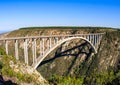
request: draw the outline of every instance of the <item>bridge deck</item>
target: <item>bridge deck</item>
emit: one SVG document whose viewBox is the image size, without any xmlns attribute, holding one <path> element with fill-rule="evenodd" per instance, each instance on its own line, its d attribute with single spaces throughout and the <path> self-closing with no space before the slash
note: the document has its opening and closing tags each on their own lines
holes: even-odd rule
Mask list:
<svg viewBox="0 0 120 85">
<path fill-rule="evenodd" d="M 7 40 L 15 40 L 18 39 L 16 40 L 22 39 L 26 39 L 39 38 L 44 38 L 57 37 L 68 37 L 72 36 L 70 37 L 77 36 L 81 36 L 86 35 L 84 36 L 91 35 L 101 35 L 105 33 L 93 33 L 91 34 L 79 34 L 65 35 L 56 35 L 42 36 L 32 36 L 18 37 L 12 37 L 6 38 L 8 37 L 4 38 L 0 38 L 0 41 Z"/>
</svg>

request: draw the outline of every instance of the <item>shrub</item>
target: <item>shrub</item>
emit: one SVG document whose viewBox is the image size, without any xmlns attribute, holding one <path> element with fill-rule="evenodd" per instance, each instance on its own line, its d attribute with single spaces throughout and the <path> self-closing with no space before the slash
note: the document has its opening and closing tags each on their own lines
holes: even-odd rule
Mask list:
<svg viewBox="0 0 120 85">
<path fill-rule="evenodd" d="M 50 85 L 52 83 L 56 85 L 56 84 L 59 85 L 82 85 L 84 80 L 83 78 L 77 78 L 68 76 L 66 77 L 61 77 L 54 75 L 49 79 L 49 81 Z"/>
</svg>

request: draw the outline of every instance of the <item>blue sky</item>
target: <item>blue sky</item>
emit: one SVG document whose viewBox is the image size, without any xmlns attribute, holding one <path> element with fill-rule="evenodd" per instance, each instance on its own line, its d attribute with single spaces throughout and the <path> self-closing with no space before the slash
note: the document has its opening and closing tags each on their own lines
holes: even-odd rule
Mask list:
<svg viewBox="0 0 120 85">
<path fill-rule="evenodd" d="M 41 26 L 92 26 L 109 27 L 120 28 L 120 0 L 0 0 L 0 31 L 14 30 L 22 27 Z"/>
</svg>

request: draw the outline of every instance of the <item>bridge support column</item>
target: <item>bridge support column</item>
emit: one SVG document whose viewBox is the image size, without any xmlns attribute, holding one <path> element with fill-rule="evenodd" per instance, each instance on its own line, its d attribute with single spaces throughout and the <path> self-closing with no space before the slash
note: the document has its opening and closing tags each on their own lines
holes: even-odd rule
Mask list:
<svg viewBox="0 0 120 85">
<path fill-rule="evenodd" d="M 62 36 L 61 40 L 64 40 L 64 36 Z"/>
<path fill-rule="evenodd" d="M 94 45 L 96 48 L 96 35 L 94 35 Z"/>
<path fill-rule="evenodd" d="M 24 39 L 24 59 L 26 64 L 28 65 L 28 47 L 27 49 L 28 45 L 27 46 L 28 39 Z"/>
<path fill-rule="evenodd" d="M 16 38 L 15 43 L 15 54 L 16 60 L 19 60 L 18 51 L 18 40 Z"/>
<path fill-rule="evenodd" d="M 89 35 L 86 35 L 86 39 L 89 40 Z"/>
<path fill-rule="evenodd" d="M 95 47 L 95 35 L 93 35 L 93 44 Z"/>
<path fill-rule="evenodd" d="M 52 45 L 51 40 L 51 38 L 49 38 L 49 50 L 52 46 L 50 45 Z"/>
<path fill-rule="evenodd" d="M 44 37 L 42 40 L 42 55 L 44 55 L 44 49 L 45 51 L 44 46 Z"/>
<path fill-rule="evenodd" d="M 56 40 L 54 36 L 53 40 L 54 42 L 54 46 L 56 44 Z"/>
<path fill-rule="evenodd" d="M 88 39 L 90 42 L 91 38 L 91 37 L 92 36 L 88 35 Z"/>
<path fill-rule="evenodd" d="M 97 42 L 99 45 L 99 35 L 97 35 Z"/>
<path fill-rule="evenodd" d="M 98 44 L 100 44 L 100 35 L 98 35 Z"/>
<path fill-rule="evenodd" d="M 56 43 L 58 43 L 58 37 L 56 37 L 55 40 Z"/>
<path fill-rule="evenodd" d="M 97 35 L 95 35 L 95 46 L 97 49 Z"/>
<path fill-rule="evenodd" d="M 44 54 L 44 38 L 40 38 L 40 56 L 43 56 Z"/>
<path fill-rule="evenodd" d="M 90 35 L 90 40 L 92 44 L 93 42 L 93 35 Z"/>
<path fill-rule="evenodd" d="M 99 41 L 99 35 L 96 35 L 97 39 L 96 37 L 97 41 L 97 44 L 96 48 L 98 49 Z"/>
<path fill-rule="evenodd" d="M 46 43 L 47 41 L 47 49 L 45 50 L 49 50 L 50 48 L 50 42 L 48 41 L 50 41 L 48 37 Z"/>
<path fill-rule="evenodd" d="M 8 42 L 9 41 L 5 40 L 5 47 L 6 53 L 8 56 Z"/>
<path fill-rule="evenodd" d="M 42 39 L 40 37 L 40 58 L 42 55 Z"/>
<path fill-rule="evenodd" d="M 32 39 L 32 48 L 33 60 L 33 64 L 36 63 L 37 63 L 36 54 L 36 39 Z"/>
</svg>

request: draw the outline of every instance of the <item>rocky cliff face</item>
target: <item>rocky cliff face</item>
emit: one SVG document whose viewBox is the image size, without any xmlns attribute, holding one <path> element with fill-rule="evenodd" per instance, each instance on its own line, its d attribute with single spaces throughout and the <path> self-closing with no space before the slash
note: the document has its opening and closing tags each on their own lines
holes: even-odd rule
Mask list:
<svg viewBox="0 0 120 85">
<path fill-rule="evenodd" d="M 100 48 L 99 46 L 99 51 L 97 55 L 96 62 L 95 62 L 97 66 L 96 66 L 98 71 L 104 71 L 111 68 L 117 68 L 118 65 L 120 60 L 120 32 L 118 31 L 119 32 L 115 31 L 117 32 L 110 32 L 105 34 L 107 35 L 104 35 L 102 40 L 101 43 Z"/>
</svg>

